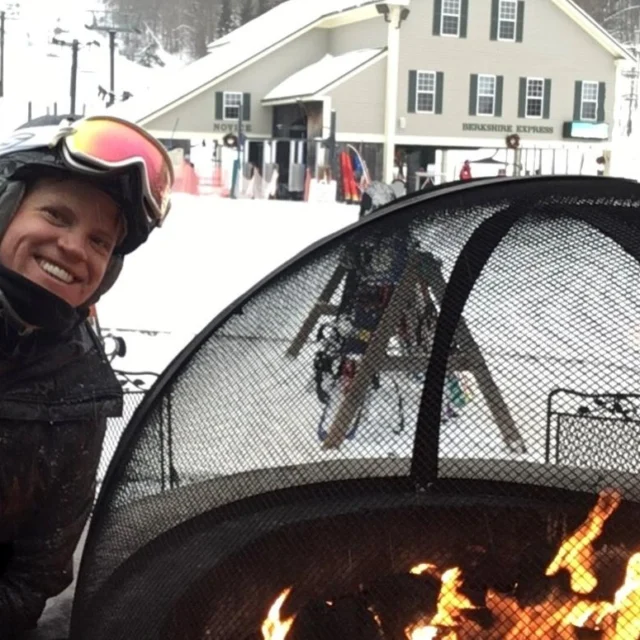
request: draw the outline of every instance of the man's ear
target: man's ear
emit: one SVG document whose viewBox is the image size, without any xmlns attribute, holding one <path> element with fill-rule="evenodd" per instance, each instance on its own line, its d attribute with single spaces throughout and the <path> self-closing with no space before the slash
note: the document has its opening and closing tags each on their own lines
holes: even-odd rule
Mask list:
<svg viewBox="0 0 640 640">
<path fill-rule="evenodd" d="M 26 184 L 21 181 L 11 181 L 5 181 L 3 185 L 0 182 L 0 241 L 1 241 L 12 219 L 19 207 L 23 199 L 26 192 Z"/>
</svg>

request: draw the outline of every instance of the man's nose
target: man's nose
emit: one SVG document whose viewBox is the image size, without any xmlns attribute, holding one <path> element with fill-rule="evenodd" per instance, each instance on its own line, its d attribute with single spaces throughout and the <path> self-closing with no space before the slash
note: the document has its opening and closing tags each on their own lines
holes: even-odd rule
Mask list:
<svg viewBox="0 0 640 640">
<path fill-rule="evenodd" d="M 78 232 L 73 230 L 68 230 L 67 232 L 60 235 L 58 242 L 60 248 L 71 257 L 78 260 L 86 259 L 87 253 L 86 248 L 87 242 L 84 234 Z"/>
</svg>

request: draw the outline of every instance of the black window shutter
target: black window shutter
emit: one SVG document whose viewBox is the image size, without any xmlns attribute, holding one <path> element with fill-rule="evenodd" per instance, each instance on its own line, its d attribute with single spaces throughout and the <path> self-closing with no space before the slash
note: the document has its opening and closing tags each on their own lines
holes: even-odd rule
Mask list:
<svg viewBox="0 0 640 640">
<path fill-rule="evenodd" d="M 469 5 L 469 0 L 461 0 L 460 21 L 460 25 L 459 34 L 461 38 L 466 38 L 467 36 L 468 23 Z"/>
<path fill-rule="evenodd" d="M 492 0 L 491 15 L 491 24 L 490 39 L 494 41 L 498 39 L 499 13 L 499 0 Z"/>
<path fill-rule="evenodd" d="M 407 108 L 408 113 L 416 113 L 417 109 L 417 70 L 410 70 L 409 73 L 408 105 Z"/>
<path fill-rule="evenodd" d="M 437 36 L 441 36 L 441 29 L 442 7 L 442 0 L 434 0 L 433 30 L 433 35 Z"/>
<path fill-rule="evenodd" d="M 444 78 L 444 72 L 436 72 L 436 88 L 435 111 L 436 114 L 443 114 L 443 100 Z"/>
<path fill-rule="evenodd" d="M 251 120 L 251 93 L 243 93 L 243 121 L 247 122 Z"/>
<path fill-rule="evenodd" d="M 549 119 L 550 117 L 551 93 L 552 83 L 551 79 L 545 79 L 544 84 L 544 90 L 543 113 L 543 119 Z"/>
<path fill-rule="evenodd" d="M 524 0 L 519 0 L 517 4 L 517 11 L 516 34 L 516 42 L 523 42 L 524 28 L 525 6 Z"/>
<path fill-rule="evenodd" d="M 469 115 L 473 116 L 477 115 L 477 106 L 478 84 L 478 74 L 471 74 L 470 79 L 470 85 L 469 108 Z"/>
<path fill-rule="evenodd" d="M 597 122 L 605 122 L 605 111 L 606 89 L 606 82 L 600 82 L 598 89 L 598 99 Z"/>
<path fill-rule="evenodd" d="M 527 78 L 522 76 L 519 80 L 519 86 L 518 109 L 518 117 L 522 118 L 526 117 L 526 106 L 527 84 Z"/>
<path fill-rule="evenodd" d="M 496 117 L 502 117 L 503 94 L 504 80 L 504 76 L 500 75 L 496 77 L 496 81 L 495 99 L 494 116 Z"/>
<path fill-rule="evenodd" d="M 223 120 L 223 92 L 216 92 L 215 97 L 215 120 Z"/>
<path fill-rule="evenodd" d="M 574 100 L 574 110 L 573 121 L 581 121 L 582 117 L 582 81 L 575 81 Z"/>
</svg>

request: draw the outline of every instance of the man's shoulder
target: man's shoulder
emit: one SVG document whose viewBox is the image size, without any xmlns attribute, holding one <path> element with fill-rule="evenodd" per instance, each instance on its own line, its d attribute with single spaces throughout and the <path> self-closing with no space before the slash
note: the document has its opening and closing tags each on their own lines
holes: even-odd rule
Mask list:
<svg viewBox="0 0 640 640">
<path fill-rule="evenodd" d="M 12 373 L 8 373 L 0 391 L 0 418 L 12 416 L 17 413 L 27 419 L 37 420 L 42 419 L 54 422 L 99 417 L 117 416 L 122 412 L 122 390 L 96 336 L 87 324 L 83 323 L 64 339 L 45 348 L 38 358 L 27 362 Z"/>
</svg>

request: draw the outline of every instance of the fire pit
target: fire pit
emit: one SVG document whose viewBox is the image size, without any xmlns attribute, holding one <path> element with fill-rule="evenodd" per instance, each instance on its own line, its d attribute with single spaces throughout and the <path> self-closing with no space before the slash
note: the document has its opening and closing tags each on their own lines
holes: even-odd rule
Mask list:
<svg viewBox="0 0 640 640">
<path fill-rule="evenodd" d="M 505 180 L 448 186 L 404 199 L 312 248 L 275 273 L 213 321 L 173 363 L 145 399 L 122 438 L 97 503 L 79 577 L 72 622 L 72 639 L 306 640 L 557 639 L 637 640 L 640 636 L 640 414 L 637 409 L 640 384 L 640 186 L 623 180 L 561 177 Z"/>
</svg>

